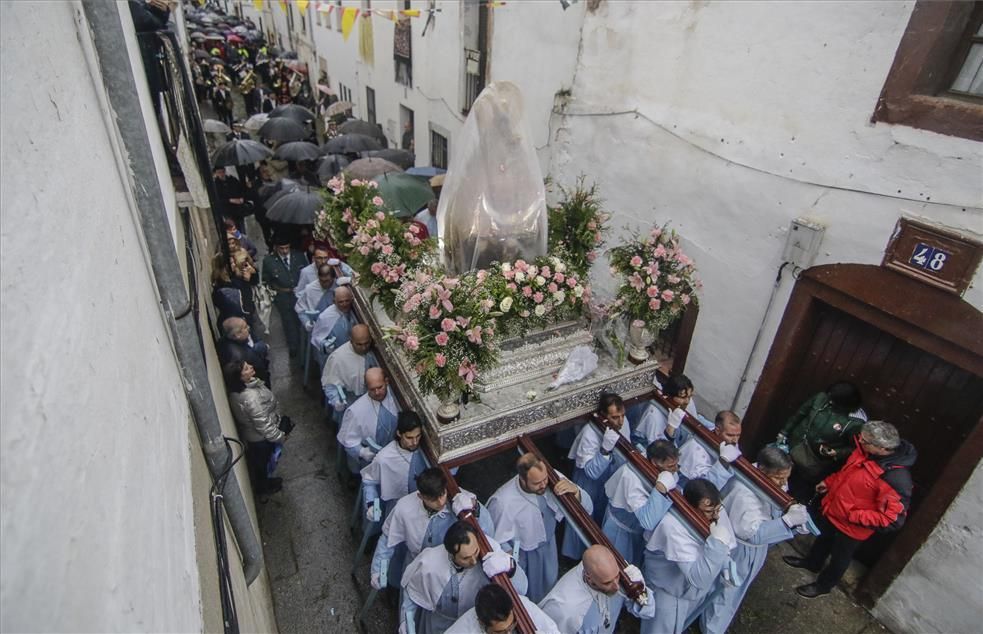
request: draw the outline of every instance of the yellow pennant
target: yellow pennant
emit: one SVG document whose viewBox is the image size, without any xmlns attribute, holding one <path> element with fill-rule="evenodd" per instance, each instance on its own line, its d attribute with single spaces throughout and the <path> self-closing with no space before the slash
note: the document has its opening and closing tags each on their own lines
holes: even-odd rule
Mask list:
<svg viewBox="0 0 983 634">
<path fill-rule="evenodd" d="M 374 41 L 373 26 L 371 18 L 371 11 L 362 12 L 362 18 L 359 22 L 360 31 L 359 42 L 359 55 L 363 62 L 370 66 L 374 66 Z"/>
<path fill-rule="evenodd" d="M 377 9 L 373 10 L 374 14 L 382 17 L 388 20 L 397 21 L 396 12 L 391 10 L 384 10 Z"/>
<path fill-rule="evenodd" d="M 420 17 L 422 11 L 418 9 L 411 9 L 409 10 L 401 10 L 399 14 L 410 17 Z"/>
<path fill-rule="evenodd" d="M 282 10 L 286 13 L 288 10 L 287 4 L 286 0 L 279 0 L 279 4 Z"/>
<path fill-rule="evenodd" d="M 342 23 L 342 32 L 343 40 L 347 41 L 350 36 L 357 17 L 359 10 L 351 7 L 343 8 Z"/>
<path fill-rule="evenodd" d="M 310 0 L 297 0 L 297 8 L 302 14 L 306 12 Z"/>
<path fill-rule="evenodd" d="M 263 9 L 263 0 L 253 0 L 253 2 L 254 6 L 257 11 L 262 11 Z"/>
</svg>

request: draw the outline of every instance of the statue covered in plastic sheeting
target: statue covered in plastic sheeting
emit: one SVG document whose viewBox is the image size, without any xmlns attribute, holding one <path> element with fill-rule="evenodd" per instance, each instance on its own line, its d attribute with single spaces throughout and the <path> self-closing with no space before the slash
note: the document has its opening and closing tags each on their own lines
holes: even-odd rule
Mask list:
<svg viewBox="0 0 983 634">
<path fill-rule="evenodd" d="M 485 267 L 495 261 L 531 260 L 547 252 L 547 213 L 543 179 L 537 156 L 524 122 L 522 98 L 519 89 L 510 82 L 495 82 L 488 85 L 477 98 L 461 131 L 455 138 L 454 156 L 445 179 L 437 214 L 439 241 L 445 264 L 450 272 L 457 274 Z"/>
</svg>

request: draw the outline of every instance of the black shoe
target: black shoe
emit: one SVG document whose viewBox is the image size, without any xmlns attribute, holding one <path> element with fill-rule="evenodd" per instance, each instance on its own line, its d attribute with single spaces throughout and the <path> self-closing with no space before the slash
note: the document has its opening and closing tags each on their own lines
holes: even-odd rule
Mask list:
<svg viewBox="0 0 983 634">
<path fill-rule="evenodd" d="M 818 573 L 819 571 L 809 565 L 806 558 L 794 556 L 783 556 L 782 559 L 785 564 L 792 567 L 807 570 L 814 573 Z"/>
<path fill-rule="evenodd" d="M 282 478 L 277 477 L 275 478 L 269 478 L 264 486 L 260 488 L 260 494 L 270 494 L 278 492 L 282 490 Z"/>
<path fill-rule="evenodd" d="M 805 585 L 796 588 L 796 592 L 802 597 L 812 599 L 831 593 L 829 589 L 824 589 L 813 583 Z"/>
</svg>

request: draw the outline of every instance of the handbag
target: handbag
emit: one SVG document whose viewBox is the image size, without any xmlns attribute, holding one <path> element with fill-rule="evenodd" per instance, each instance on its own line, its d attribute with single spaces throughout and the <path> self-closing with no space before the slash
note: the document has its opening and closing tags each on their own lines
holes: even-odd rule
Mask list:
<svg viewBox="0 0 983 634">
<path fill-rule="evenodd" d="M 273 303 L 273 292 L 268 286 L 263 283 L 262 276 L 262 270 L 260 270 L 260 275 L 259 284 L 253 288 L 253 297 L 256 315 L 268 330 L 270 329 L 270 321 Z"/>
</svg>

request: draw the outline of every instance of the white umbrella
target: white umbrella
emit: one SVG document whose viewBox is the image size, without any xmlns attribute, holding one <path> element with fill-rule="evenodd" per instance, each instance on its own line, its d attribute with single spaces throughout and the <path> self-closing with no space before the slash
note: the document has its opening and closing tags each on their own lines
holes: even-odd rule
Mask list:
<svg viewBox="0 0 983 634">
<path fill-rule="evenodd" d="M 205 119 L 203 123 L 203 128 L 206 133 L 225 134 L 232 132 L 228 125 L 221 121 L 212 119 Z"/>
</svg>

